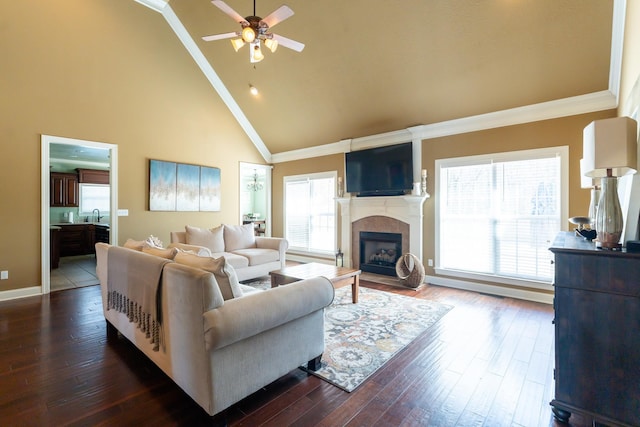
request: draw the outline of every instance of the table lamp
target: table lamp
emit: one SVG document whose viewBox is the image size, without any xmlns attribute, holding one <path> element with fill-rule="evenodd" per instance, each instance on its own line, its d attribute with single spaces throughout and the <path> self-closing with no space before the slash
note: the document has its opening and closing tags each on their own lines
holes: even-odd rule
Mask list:
<svg viewBox="0 0 640 427">
<path fill-rule="evenodd" d="M 637 166 L 637 144 L 636 121 L 628 117 L 617 117 L 615 118 L 592 121 L 583 131 L 583 146 L 584 176 L 601 179 L 601 193 L 597 208 L 595 227 L 597 232 L 597 239 L 599 246 L 604 249 L 621 249 L 621 244 L 619 243 L 623 229 L 623 217 L 617 190 L 617 177 L 635 173 Z"/>
</svg>

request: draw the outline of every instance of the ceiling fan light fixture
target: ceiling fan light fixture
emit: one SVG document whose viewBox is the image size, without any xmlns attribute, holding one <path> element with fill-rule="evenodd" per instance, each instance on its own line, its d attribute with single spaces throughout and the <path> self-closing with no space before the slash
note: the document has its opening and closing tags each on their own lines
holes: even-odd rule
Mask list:
<svg viewBox="0 0 640 427">
<path fill-rule="evenodd" d="M 252 43 L 256 38 L 256 31 L 250 26 L 245 26 L 242 30 L 242 40 L 246 43 Z"/>
<path fill-rule="evenodd" d="M 273 53 L 275 53 L 277 49 L 278 45 L 278 41 L 271 38 L 269 38 L 264 41 L 265 46 Z"/>
<path fill-rule="evenodd" d="M 236 52 L 243 47 L 244 44 L 250 44 L 250 62 L 254 63 L 262 61 L 264 58 L 260 44 L 262 40 L 267 48 L 274 54 L 280 45 L 300 53 L 304 48 L 304 44 L 288 38 L 271 33 L 271 28 L 294 15 L 293 10 L 284 4 L 269 14 L 264 19 L 256 15 L 256 6 L 254 0 L 253 15 L 243 17 L 226 3 L 222 0 L 211 0 L 212 4 L 215 6 L 241 26 L 240 32 L 229 32 L 225 33 L 208 35 L 201 38 L 205 41 L 211 41 L 225 39 L 231 39 L 232 45 Z"/>
<path fill-rule="evenodd" d="M 252 63 L 256 63 L 261 61 L 264 59 L 264 55 L 261 51 L 259 40 L 258 41 L 252 44 L 250 52 L 250 62 Z"/>
<path fill-rule="evenodd" d="M 231 43 L 233 47 L 236 52 L 245 45 L 245 43 L 242 38 L 234 38 L 236 39 L 231 39 Z"/>
</svg>

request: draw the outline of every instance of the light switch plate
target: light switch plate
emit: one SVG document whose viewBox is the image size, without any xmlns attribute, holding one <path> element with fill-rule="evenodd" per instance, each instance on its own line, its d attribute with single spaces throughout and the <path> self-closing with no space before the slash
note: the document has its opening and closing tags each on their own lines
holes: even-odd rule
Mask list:
<svg viewBox="0 0 640 427">
<path fill-rule="evenodd" d="M 7 280 L 8 278 L 8 271 L 1 271 L 0 274 L 0 280 Z"/>
</svg>

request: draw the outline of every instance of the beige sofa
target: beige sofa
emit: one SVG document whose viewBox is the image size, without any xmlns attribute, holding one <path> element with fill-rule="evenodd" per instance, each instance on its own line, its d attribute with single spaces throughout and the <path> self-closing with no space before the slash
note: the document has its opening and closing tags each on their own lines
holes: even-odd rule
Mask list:
<svg viewBox="0 0 640 427">
<path fill-rule="evenodd" d="M 288 246 L 287 240 L 283 238 L 267 237 L 256 237 L 252 223 L 241 226 L 223 224 L 218 227 L 207 229 L 189 226 L 185 226 L 185 231 L 174 231 L 170 233 L 171 241 L 170 247 L 177 247 L 184 250 L 194 250 L 198 251 L 202 248 L 208 249 L 215 258 L 222 256 L 233 266 L 240 281 L 251 279 L 267 275 L 271 271 L 285 268 L 285 257 Z"/>
<path fill-rule="evenodd" d="M 296 368 L 307 363 L 310 369 L 317 369 L 324 349 L 324 309 L 333 299 L 334 291 L 329 279 L 320 277 L 266 290 L 249 292 L 233 278 L 233 270 L 222 259 L 214 260 L 183 253 L 174 256 L 199 258 L 203 262 L 222 263 L 222 268 L 211 272 L 137 250 L 96 243 L 97 273 L 101 286 L 104 315 L 111 338 L 116 330 L 133 343 L 210 415 L 216 414 Z M 144 302 L 135 301 L 141 287 L 155 286 L 160 298 L 153 314 L 145 313 Z M 241 295 L 230 294 L 229 282 L 242 287 Z"/>
</svg>

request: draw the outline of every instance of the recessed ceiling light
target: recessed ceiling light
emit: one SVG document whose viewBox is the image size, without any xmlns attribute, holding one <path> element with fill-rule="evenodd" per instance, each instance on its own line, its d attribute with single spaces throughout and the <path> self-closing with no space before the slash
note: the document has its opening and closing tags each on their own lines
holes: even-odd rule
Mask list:
<svg viewBox="0 0 640 427">
<path fill-rule="evenodd" d="M 259 92 L 257 88 L 254 86 L 250 84 L 249 86 L 249 90 L 252 95 L 257 96 Z"/>
</svg>

